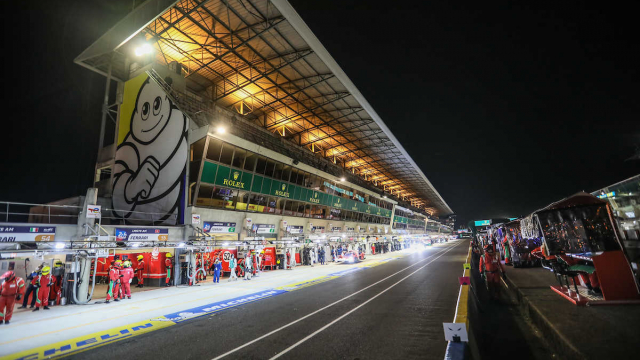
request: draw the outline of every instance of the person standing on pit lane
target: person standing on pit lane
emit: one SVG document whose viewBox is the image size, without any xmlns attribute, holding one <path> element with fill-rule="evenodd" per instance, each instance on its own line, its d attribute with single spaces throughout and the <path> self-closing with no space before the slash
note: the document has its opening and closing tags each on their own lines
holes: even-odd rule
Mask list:
<svg viewBox="0 0 640 360">
<path fill-rule="evenodd" d="M 0 277 L 0 280 L 4 279 L 4 281 L 0 287 L 0 324 L 3 322 L 8 325 L 12 317 L 14 307 L 16 300 L 19 301 L 25 290 L 25 283 L 23 279 L 15 276 L 14 271 L 8 271 Z"/>
<path fill-rule="evenodd" d="M 172 254 L 168 252 L 166 254 L 165 264 L 166 272 L 166 282 L 164 286 L 167 287 L 171 286 L 170 284 L 171 282 L 172 268 L 173 270 Z"/>
<path fill-rule="evenodd" d="M 230 275 L 228 281 L 231 281 L 233 278 L 236 282 L 238 280 L 236 272 L 237 262 L 237 261 L 232 253 L 229 261 Z"/>
<path fill-rule="evenodd" d="M 490 297 L 494 300 L 498 300 L 499 296 L 500 288 L 501 275 L 504 271 L 498 255 L 500 254 L 496 254 L 492 246 L 487 244 L 484 248 L 484 255 L 480 258 L 479 269 L 480 273 L 485 275 L 485 279 L 489 292 Z"/>
<path fill-rule="evenodd" d="M 106 303 L 109 303 L 111 298 L 113 298 L 115 302 L 119 301 L 120 293 L 120 285 L 121 279 L 120 268 L 121 260 L 116 260 L 111 267 L 109 271 L 109 286 L 106 299 Z"/>
<path fill-rule="evenodd" d="M 134 276 L 133 268 L 132 270 L 131 266 L 131 262 L 127 259 L 123 264 L 123 269 L 120 271 L 122 276 L 121 279 L 121 285 L 123 289 L 123 295 L 129 299 L 131 299 L 131 291 L 130 284 Z"/>
<path fill-rule="evenodd" d="M 39 311 L 40 306 L 43 306 L 44 310 L 49 310 L 48 304 L 48 300 L 50 289 L 53 284 L 52 281 L 52 277 L 50 273 L 51 270 L 49 266 L 43 266 L 41 273 L 38 277 L 36 295 L 37 293 L 36 308 L 32 311 Z"/>
<path fill-rule="evenodd" d="M 216 257 L 215 261 L 213 267 L 214 265 L 213 283 L 219 283 L 221 271 L 222 271 L 222 264 L 219 258 Z"/>
<path fill-rule="evenodd" d="M 245 257 L 245 276 L 244 280 L 251 280 L 252 265 L 251 260 L 251 254 L 249 253 L 247 253 Z"/>
<path fill-rule="evenodd" d="M 135 286 L 141 288 L 144 286 L 144 282 L 143 275 L 145 264 L 143 255 L 138 255 L 137 258 L 138 263 L 137 261 L 136 273 L 138 281 L 138 284 Z"/>
<path fill-rule="evenodd" d="M 43 265 L 39 265 L 34 271 L 27 276 L 27 280 L 30 281 L 25 293 L 23 302 L 19 309 L 23 309 L 27 307 L 29 296 L 33 293 L 31 300 L 30 308 L 34 308 L 37 298 L 37 290 L 36 286 L 39 275 L 42 269 Z"/>
</svg>

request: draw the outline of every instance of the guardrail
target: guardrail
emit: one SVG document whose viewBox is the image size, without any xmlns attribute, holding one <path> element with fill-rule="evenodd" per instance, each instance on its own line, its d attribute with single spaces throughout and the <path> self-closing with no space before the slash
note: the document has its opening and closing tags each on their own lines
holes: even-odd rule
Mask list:
<svg viewBox="0 0 640 360">
<path fill-rule="evenodd" d="M 80 206 L 68 205 L 38 204 L 33 203 L 11 202 L 0 201 L 0 221 L 20 223 L 66 224 L 77 224 L 79 214 L 83 211 Z"/>
<path fill-rule="evenodd" d="M 468 284 L 461 284 L 456 308 L 456 312 L 454 316 L 453 323 L 464 324 L 468 335 L 468 340 L 472 337 L 470 333 L 468 314 L 468 303 L 469 299 L 470 283 Z M 462 360 L 471 358 L 470 354 L 471 352 L 468 341 L 449 341 L 446 350 L 444 360 Z M 472 245 L 470 244 L 465 264 L 471 264 L 471 259 Z M 469 278 L 471 274 L 470 271 L 470 267 L 462 266 L 464 267 L 462 276 Z"/>
<path fill-rule="evenodd" d="M 32 203 L 12 202 L 0 201 L 0 222 L 15 223 L 63 224 L 77 224 L 80 216 L 85 210 L 82 206 L 72 205 L 40 204 Z M 170 215 L 164 220 L 159 220 L 167 215 L 163 213 L 139 212 L 135 211 L 123 212 L 121 216 L 115 209 L 106 208 L 102 208 L 102 216 L 101 223 L 104 225 L 123 225 L 135 223 L 142 225 L 162 225 L 175 224 L 177 221 L 177 215 Z"/>
</svg>

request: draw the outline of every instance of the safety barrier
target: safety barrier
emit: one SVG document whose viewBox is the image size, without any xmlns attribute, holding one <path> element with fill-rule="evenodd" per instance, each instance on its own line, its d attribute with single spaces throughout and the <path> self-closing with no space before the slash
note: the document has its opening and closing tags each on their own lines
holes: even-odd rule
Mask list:
<svg viewBox="0 0 640 360">
<path fill-rule="evenodd" d="M 458 341 L 448 341 L 444 359 L 447 360 L 462 360 L 472 358 L 471 353 L 477 354 L 477 351 L 473 351 L 471 347 L 475 346 L 474 339 L 472 332 L 469 326 L 469 300 L 470 282 L 463 282 L 464 278 L 469 279 L 471 275 L 470 267 L 472 247 L 470 242 L 469 249 L 466 260 L 463 266 L 463 271 L 458 299 L 455 313 L 453 323 L 458 324 L 465 324 L 466 332 L 469 341 L 462 341 L 459 339 L 455 339 Z"/>
</svg>

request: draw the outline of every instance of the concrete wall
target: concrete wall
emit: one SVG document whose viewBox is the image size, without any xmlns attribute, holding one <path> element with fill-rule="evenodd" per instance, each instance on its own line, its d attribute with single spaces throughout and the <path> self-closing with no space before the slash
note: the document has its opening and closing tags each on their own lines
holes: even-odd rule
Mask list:
<svg viewBox="0 0 640 360">
<path fill-rule="evenodd" d="M 246 218 L 250 218 L 253 224 L 268 224 L 276 226 L 276 233 L 279 239 L 284 236 L 284 230 L 281 226 L 281 220 L 287 221 L 287 225 L 304 226 L 304 235 L 325 235 L 328 237 L 345 235 L 345 237 L 352 237 L 372 235 L 383 236 L 392 234 L 390 225 L 372 224 L 335 220 L 305 218 L 289 216 L 269 214 L 244 212 L 219 209 L 215 209 L 199 207 L 190 207 L 190 213 L 201 215 L 201 222 L 209 221 L 224 222 L 232 222 L 236 223 L 236 234 L 239 234 L 241 240 L 248 236 L 247 231 L 243 229 Z M 317 232 L 311 234 L 309 224 L 310 222 L 314 227 L 322 226 L 326 227 L 324 233 Z M 357 230 L 358 225 L 366 232 L 355 233 L 351 232 L 346 232 L 346 227 L 351 227 Z M 341 227 L 343 231 L 335 233 L 331 232 L 331 227 Z M 412 231 L 412 233 L 424 233 L 420 231 Z M 297 236 L 295 234 L 286 236 Z M 385 228 L 388 230 L 385 235 Z"/>
</svg>

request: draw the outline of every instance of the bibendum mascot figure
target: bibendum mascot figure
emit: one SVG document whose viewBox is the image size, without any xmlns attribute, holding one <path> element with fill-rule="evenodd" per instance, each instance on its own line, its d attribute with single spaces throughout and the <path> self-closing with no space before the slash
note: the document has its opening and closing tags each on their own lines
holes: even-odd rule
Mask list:
<svg viewBox="0 0 640 360">
<path fill-rule="evenodd" d="M 157 222 L 175 223 L 179 215 L 188 151 L 187 137 L 188 119 L 172 102 L 164 91 L 155 81 L 147 78 L 139 90 L 131 120 L 130 131 L 117 149 L 114 171 L 113 196 L 113 207 L 119 215 L 134 223 Z"/>
</svg>

